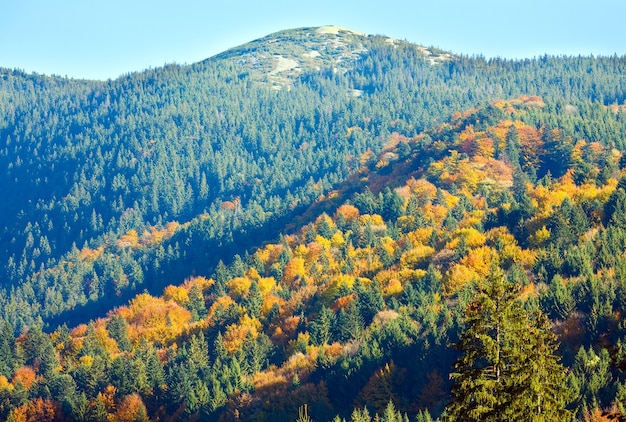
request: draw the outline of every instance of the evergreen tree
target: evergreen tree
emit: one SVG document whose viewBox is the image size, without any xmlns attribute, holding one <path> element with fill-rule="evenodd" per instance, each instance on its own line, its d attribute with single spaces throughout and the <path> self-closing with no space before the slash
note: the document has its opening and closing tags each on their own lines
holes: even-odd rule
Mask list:
<svg viewBox="0 0 626 422">
<path fill-rule="evenodd" d="M 325 238 L 330 239 L 334 233 L 335 231 L 331 226 L 329 223 L 329 218 L 325 213 L 320 219 L 319 223 L 317 227 L 317 233 L 321 236 Z"/>
<path fill-rule="evenodd" d="M 568 378 L 568 382 L 574 396 L 574 406 L 579 415 L 592 408 L 600 406 L 608 406 L 610 400 L 607 400 L 607 390 L 614 386 L 613 379 L 610 368 L 611 364 L 611 358 L 608 351 L 603 348 L 598 354 L 591 348 L 587 349 L 583 346 L 578 351 L 575 357 L 571 372 Z"/>
<path fill-rule="evenodd" d="M 107 329 L 110 335 L 117 343 L 120 350 L 128 352 L 132 351 L 132 345 L 128 336 L 128 330 L 127 323 L 124 317 L 116 315 L 113 315 L 107 323 Z"/>
<path fill-rule="evenodd" d="M 10 378 L 16 365 L 15 364 L 15 340 L 13 334 L 13 330 L 9 323 L 3 320 L 0 323 L 0 375 Z"/>
<path fill-rule="evenodd" d="M 403 206 L 404 208 L 404 201 L 402 197 L 396 191 L 386 187 L 383 193 L 381 211 L 381 215 L 385 221 L 394 222 L 404 213 Z"/>
<path fill-rule="evenodd" d="M 24 349 L 25 363 L 39 368 L 40 372 L 45 375 L 49 375 L 51 371 L 56 370 L 59 365 L 59 357 L 49 336 L 49 335 L 43 332 L 40 326 L 35 326 L 30 329 L 26 337 L 24 344 Z"/>
<path fill-rule="evenodd" d="M 189 301 L 187 305 L 188 309 L 192 312 L 192 315 L 195 322 L 206 317 L 207 311 L 205 303 L 204 296 L 201 290 L 197 284 L 193 284 L 189 292 Z"/>
<path fill-rule="evenodd" d="M 626 184 L 626 178 L 622 178 L 619 183 L 617 188 L 610 197 L 604 206 L 604 224 L 607 225 L 611 224 L 621 228 L 626 228 L 626 188 L 622 186 Z"/>
<path fill-rule="evenodd" d="M 226 283 L 232 276 L 228 268 L 221 259 L 219 261 L 215 270 L 215 276 L 214 274 L 215 282 L 213 289 L 214 293 L 218 296 L 222 296 L 226 294 Z"/>
<path fill-rule="evenodd" d="M 474 300 L 470 302 L 465 311 L 465 327 L 455 347 L 462 353 L 455 363 L 455 371 L 450 375 L 455 383 L 452 388 L 454 399 L 447 407 L 449 420 L 475 421 L 495 421 L 514 420 L 519 421 L 566 420 L 569 416 L 565 408 L 566 401 L 565 374 L 555 354 L 556 344 L 554 335 L 549 331 L 544 315 L 531 315 L 523 307 L 517 296 L 517 288 L 506 280 L 501 270 L 494 267 L 486 281 L 478 284 Z"/>
<path fill-rule="evenodd" d="M 261 310 L 263 303 L 263 297 L 256 280 L 253 280 L 250 288 L 247 295 L 243 298 L 242 303 L 244 307 L 248 312 L 251 317 L 258 318 L 261 314 Z"/>
<path fill-rule="evenodd" d="M 385 304 L 381 289 L 379 283 L 375 281 L 366 286 L 360 279 L 355 285 L 355 290 L 357 297 L 357 305 L 364 323 L 366 326 L 371 323 L 377 313 L 383 309 Z"/>
<path fill-rule="evenodd" d="M 322 307 L 322 308 L 317 319 L 311 323 L 310 330 L 311 338 L 314 344 L 319 345 L 323 345 L 329 342 L 331 337 L 331 332 L 333 324 L 334 326 L 335 315 L 330 309 L 326 307 Z"/>
<path fill-rule="evenodd" d="M 108 415 L 104 401 L 102 395 L 98 394 L 95 400 L 90 404 L 89 409 L 87 415 L 87 421 L 92 422 L 108 422 Z"/>
</svg>

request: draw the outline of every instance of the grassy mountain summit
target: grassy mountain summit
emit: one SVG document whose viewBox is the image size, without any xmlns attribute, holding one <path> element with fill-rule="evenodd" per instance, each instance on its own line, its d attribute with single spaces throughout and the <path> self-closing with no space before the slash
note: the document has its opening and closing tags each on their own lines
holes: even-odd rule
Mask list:
<svg viewBox="0 0 626 422">
<path fill-rule="evenodd" d="M 244 72 L 249 72 L 253 78 L 268 83 L 275 89 L 292 86 L 301 75 L 326 69 L 335 72 L 344 73 L 353 69 L 358 61 L 368 53 L 368 44 L 372 38 L 376 38 L 393 46 L 402 42 L 391 38 L 380 36 L 376 37 L 338 26 L 325 26 L 316 28 L 303 28 L 281 31 L 232 49 L 218 55 L 214 59 L 230 59 L 240 66 Z M 448 54 L 439 52 L 424 47 L 414 46 L 435 64 L 452 57 Z"/>
</svg>

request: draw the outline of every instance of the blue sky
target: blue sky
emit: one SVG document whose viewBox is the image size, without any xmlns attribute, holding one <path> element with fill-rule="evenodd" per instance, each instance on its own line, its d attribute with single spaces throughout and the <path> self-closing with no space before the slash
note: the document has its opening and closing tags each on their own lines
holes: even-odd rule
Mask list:
<svg viewBox="0 0 626 422">
<path fill-rule="evenodd" d="M 32 72 L 81 78 L 104 79 L 169 63 L 191 63 L 202 60 L 230 48 L 279 30 L 307 26 L 338 25 L 370 34 L 380 34 L 467 55 L 481 54 L 487 57 L 526 58 L 544 54 L 569 55 L 626 55 L 626 0 L 429 0 L 398 1 L 392 0 L 365 1 L 341 0 L 295 1 L 179 0 L 173 1 L 151 0 L 0 0 L 0 67 L 17 68 Z"/>
</svg>

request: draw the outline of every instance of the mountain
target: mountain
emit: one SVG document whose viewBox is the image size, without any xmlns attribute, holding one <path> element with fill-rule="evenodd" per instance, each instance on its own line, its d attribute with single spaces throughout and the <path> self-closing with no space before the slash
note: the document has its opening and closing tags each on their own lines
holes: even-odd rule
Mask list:
<svg viewBox="0 0 626 422">
<path fill-rule="evenodd" d="M 229 261 L 234 253 L 275 237 L 282 224 L 352 174 L 370 153 L 378 154 L 392 131 L 410 137 L 460 111 L 490 100 L 537 94 L 566 108 L 586 99 L 609 105 L 624 103 L 624 61 L 620 58 L 546 57 L 521 62 L 460 57 L 386 38 L 328 27 L 283 31 L 196 64 L 185 66 L 171 65 L 102 82 L 68 80 L 4 69 L 0 83 L 0 162 L 5 170 L 0 181 L 6 204 L 0 211 L 2 280 L 0 308 L 17 332 L 41 319 L 54 324 L 72 320 L 74 313 L 95 315 L 131 297 L 137 290 L 159 291 L 168 280 L 182 281 L 190 269 L 207 276 L 220 258 Z M 139 237 L 135 247 L 109 248 L 127 233 Z M 184 231 L 172 238 L 152 237 L 150 233 L 161 233 L 170 222 Z M 298 63 L 302 71 L 281 71 L 285 61 Z"/>
<path fill-rule="evenodd" d="M 225 59 L 239 66 L 243 71 L 242 75 L 248 76 L 257 81 L 266 83 L 276 89 L 289 88 L 301 78 L 302 74 L 325 70 L 343 74 L 355 68 L 362 57 L 367 55 L 371 38 L 362 33 L 338 26 L 326 26 L 324 27 L 282 31 L 225 52 L 218 55 L 216 59 Z M 433 64 L 441 63 L 452 58 L 450 54 L 431 48 L 412 45 Z M 386 37 L 376 37 L 392 46 L 408 46 L 409 43 Z M 360 95 L 361 91 L 355 90 L 351 95 Z"/>
<path fill-rule="evenodd" d="M 621 345 L 625 335 L 619 316 L 624 310 L 623 262 L 624 160 L 610 135 L 625 133 L 624 108 L 595 105 L 564 110 L 536 96 L 496 102 L 456 114 L 451 120 L 410 138 L 393 132 L 380 154 L 368 156 L 352 177 L 304 211 L 295 227 L 226 265 L 220 262 L 210 278 L 194 275 L 189 267 L 183 285 L 170 284 L 155 296 L 144 292 L 102 318 L 69 329 L 64 324 L 47 335 L 36 325 L 16 339 L 6 322 L 0 334 L 0 412 L 36 421 L 49 414 L 62 421 L 108 416 L 118 421 L 177 418 L 185 420 L 294 420 L 306 417 L 328 421 L 337 415 L 359 422 L 378 412 L 387 422 L 406 413 L 423 421 L 438 416 L 452 399 L 450 374 L 460 353 L 449 345 L 458 342 L 466 313 L 482 283 L 499 267 L 521 312 L 547 314 L 560 341 L 561 383 L 568 414 L 583 419 L 603 412 L 605 417 L 620 415 L 620 393 L 624 380 Z M 147 247 L 129 233 L 94 254 L 105 254 L 107 249 Z M 160 234 L 164 239 L 188 231 L 169 225 Z M 84 265 L 93 259 L 84 249 L 76 265 Z M 600 138 L 581 138 L 581 132 L 597 130 Z"/>
<path fill-rule="evenodd" d="M 621 285 L 622 153 L 626 146 L 624 57 L 545 57 L 516 61 L 459 56 L 381 36 L 369 36 L 334 26 L 282 31 L 189 66 L 170 65 L 104 82 L 70 80 L 3 69 L 0 73 L 0 183 L 6 202 L 0 210 L 2 281 L 0 296 L 0 416 L 34 418 L 46 409 L 70 419 L 108 414 L 125 421 L 120 409 L 159 420 L 178 415 L 184 418 L 294 420 L 305 403 L 316 420 L 348 417 L 356 406 L 383 413 L 391 398 L 399 411 L 426 418 L 426 411 L 438 416 L 451 398 L 449 372 L 458 354 L 446 346 L 460 337 L 465 308 L 480 283 L 496 265 L 516 288 L 528 311 L 548 314 L 563 346 L 558 352 L 572 375 L 566 380 L 574 398 L 568 408 L 579 415 L 621 403 Z M 604 370 L 594 378 L 590 365 L 598 359 Z"/>
</svg>

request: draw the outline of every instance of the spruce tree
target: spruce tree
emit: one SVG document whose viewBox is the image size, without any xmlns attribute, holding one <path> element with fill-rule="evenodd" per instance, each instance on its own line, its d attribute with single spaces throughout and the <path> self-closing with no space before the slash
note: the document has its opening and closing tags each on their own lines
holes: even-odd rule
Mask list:
<svg viewBox="0 0 626 422">
<path fill-rule="evenodd" d="M 507 280 L 500 268 L 493 268 L 487 280 L 478 283 L 474 300 L 470 302 L 465 311 L 465 326 L 455 347 L 462 353 L 455 363 L 455 370 L 451 376 L 455 383 L 452 388 L 454 399 L 447 407 L 448 420 L 477 421 L 509 421 L 567 420 L 570 416 L 566 409 L 567 391 L 565 384 L 565 372 L 554 353 L 557 347 L 555 337 L 549 330 L 547 319 L 541 314 L 532 314 L 525 310 L 518 298 L 518 287 Z"/>
</svg>

